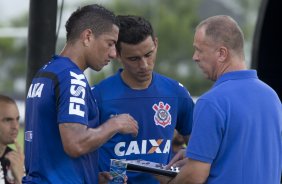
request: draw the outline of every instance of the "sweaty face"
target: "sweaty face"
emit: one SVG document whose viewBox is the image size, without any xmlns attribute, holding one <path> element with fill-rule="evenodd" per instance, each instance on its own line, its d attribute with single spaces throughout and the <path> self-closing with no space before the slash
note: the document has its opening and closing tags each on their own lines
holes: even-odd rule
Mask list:
<svg viewBox="0 0 282 184">
<path fill-rule="evenodd" d="M 154 67 L 156 58 L 157 48 L 157 40 L 155 37 L 154 41 L 151 36 L 148 36 L 144 41 L 140 43 L 135 45 L 123 43 L 121 43 L 121 51 L 118 57 L 124 68 L 123 73 L 124 80 L 132 87 L 134 87 L 138 88 L 144 86 L 148 86 L 150 83 L 152 78 L 152 74 Z"/>
<path fill-rule="evenodd" d="M 196 32 L 194 37 L 194 41 L 193 45 L 195 49 L 193 56 L 193 60 L 196 62 L 208 79 L 214 81 L 217 79 L 218 67 L 216 46 L 212 44 L 212 42 L 208 39 L 205 36 L 204 30 L 200 28 Z"/>
<path fill-rule="evenodd" d="M 94 70 L 99 71 L 113 59 L 116 57 L 116 49 L 115 45 L 117 41 L 118 37 L 119 29 L 116 25 L 113 25 L 111 31 L 103 33 L 103 34 L 96 37 L 93 34 L 93 39 L 91 40 L 90 45 L 88 51 L 87 59 L 86 57 L 88 67 L 92 68 Z"/>
<path fill-rule="evenodd" d="M 16 105 L 12 103 L 0 102 L 0 108 L 1 106 L 0 113 L 0 144 L 5 145 L 13 143 L 16 138 L 18 134 L 19 124 L 19 113 L 18 109 Z"/>
</svg>

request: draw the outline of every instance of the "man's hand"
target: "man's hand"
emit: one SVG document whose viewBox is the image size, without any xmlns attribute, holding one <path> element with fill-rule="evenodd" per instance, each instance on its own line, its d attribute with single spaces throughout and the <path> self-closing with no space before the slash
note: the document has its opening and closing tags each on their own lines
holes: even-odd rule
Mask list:
<svg viewBox="0 0 282 184">
<path fill-rule="evenodd" d="M 160 183 L 161 184 L 170 184 L 170 183 L 173 179 L 174 178 L 166 176 L 160 175 L 154 175 L 154 176 Z"/>
<path fill-rule="evenodd" d="M 120 114 L 112 117 L 111 120 L 114 120 L 114 126 L 118 126 L 119 128 L 119 133 L 124 134 L 131 134 L 135 137 L 137 136 L 138 132 L 138 124 L 136 120 L 131 116 L 128 114 Z"/>
<path fill-rule="evenodd" d="M 21 184 L 22 178 L 24 175 L 24 155 L 20 146 L 16 140 L 14 144 L 15 144 L 16 150 L 14 151 L 12 151 L 7 154 L 6 154 L 5 158 L 6 158 L 10 161 L 10 165 L 12 173 L 15 179 L 15 183 L 17 184 Z"/>
<path fill-rule="evenodd" d="M 166 169 L 170 169 L 172 167 L 170 166 L 177 167 L 182 167 L 187 161 L 185 154 L 186 150 L 184 149 L 182 149 L 177 152 L 177 153 L 172 159 L 166 167 Z"/>
<path fill-rule="evenodd" d="M 113 179 L 113 178 L 110 174 L 109 172 L 100 172 L 99 175 L 99 184 L 109 184 L 107 183 Z M 126 175 L 124 178 L 124 184 L 127 184 L 127 179 L 128 179 Z"/>
<path fill-rule="evenodd" d="M 107 120 L 106 122 L 95 128 L 88 127 L 85 125 L 78 123 L 68 122 L 60 123 L 59 128 L 64 150 L 68 155 L 75 158 L 87 153 L 96 150 L 110 139 L 117 133 L 127 134 L 131 134 L 136 137 L 138 133 L 138 125 L 136 121 L 133 117 L 128 114 L 121 114 L 119 115 L 115 115 Z"/>
<path fill-rule="evenodd" d="M 106 184 L 111 180 L 114 178 L 109 174 L 111 173 L 108 172 L 100 172 L 99 175 L 99 184 Z"/>
</svg>

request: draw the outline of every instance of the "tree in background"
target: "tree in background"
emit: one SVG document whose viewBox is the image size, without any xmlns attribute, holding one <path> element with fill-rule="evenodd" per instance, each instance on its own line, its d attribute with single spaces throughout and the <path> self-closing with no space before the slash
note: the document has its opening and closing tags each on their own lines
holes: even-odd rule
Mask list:
<svg viewBox="0 0 282 184">
<path fill-rule="evenodd" d="M 208 81 L 204 80 L 202 75 L 192 60 L 193 49 L 192 45 L 193 41 L 194 29 L 199 20 L 197 15 L 198 7 L 200 1 L 196 0 L 192 0 L 188 2 L 184 0 L 173 1 L 169 0 L 157 0 L 153 1 L 147 0 L 143 1 L 137 0 L 118 0 L 112 1 L 109 5 L 113 11 L 117 14 L 129 15 L 130 14 L 143 16 L 151 22 L 156 32 L 155 34 L 158 38 L 158 55 L 155 70 L 160 73 L 171 77 L 177 80 L 187 87 L 193 96 L 199 95 L 210 87 L 211 83 Z M 96 83 L 109 75 L 115 73 L 120 66 L 118 62 L 112 62 L 111 65 L 112 66 L 111 70 L 106 73 L 98 73 L 100 74 L 95 73 L 94 81 L 91 83 Z"/>
<path fill-rule="evenodd" d="M 1 37 L 0 40 L 0 93 L 8 94 L 19 98 L 23 98 L 23 94 L 25 90 L 26 64 L 26 45 L 27 40 L 26 38 L 12 37 L 7 37 L 5 38 Z M 26 27 L 27 23 L 27 15 L 23 15 L 16 19 L 11 21 L 9 26 L 15 28 Z M 0 27 L 4 27 L 1 24 Z"/>
<path fill-rule="evenodd" d="M 241 22 L 241 26 L 246 36 L 247 45 L 252 42 L 252 38 L 254 30 L 256 14 L 257 14 L 260 1 L 246 0 L 233 1 L 219 0 L 176 0 L 178 1 L 164 0 L 112 0 L 110 1 L 104 1 L 104 5 L 110 8 L 117 14 L 133 14 L 143 16 L 149 20 L 153 25 L 159 40 L 158 56 L 155 69 L 159 73 L 169 76 L 177 80 L 187 87 L 193 96 L 199 96 L 211 87 L 212 83 L 205 79 L 192 59 L 192 55 L 194 51 L 192 46 L 195 27 L 206 14 L 212 15 L 225 13 L 230 15 L 232 12 L 240 16 Z M 25 85 L 26 69 L 26 54 L 27 38 L 0 38 L 0 92 L 24 98 L 26 92 L 19 89 L 25 89 Z M 104 68 L 102 73 L 91 72 L 87 73 L 89 77 L 91 85 L 98 82 L 106 77 L 115 73 L 120 66 L 117 62 L 112 62 L 109 66 Z M 28 11 L 25 16 L 19 14 L 19 19 L 11 21 L 9 26 L 14 27 L 26 27 L 28 24 Z M 85 4 L 94 3 L 92 0 L 86 1 L 77 1 L 77 4 L 71 4 L 76 7 L 81 6 Z M 57 48 L 61 49 L 66 41 L 58 38 Z M 71 7 L 66 0 L 63 12 L 67 12 Z M 206 7 L 203 11 L 201 8 L 202 6 Z M 60 27 L 64 30 L 64 24 Z M 224 6 L 228 7 L 223 11 Z M 59 6 L 57 11 L 61 10 Z M 250 53 L 250 49 L 246 53 Z M 60 5 L 58 0 L 58 6 Z"/>
</svg>

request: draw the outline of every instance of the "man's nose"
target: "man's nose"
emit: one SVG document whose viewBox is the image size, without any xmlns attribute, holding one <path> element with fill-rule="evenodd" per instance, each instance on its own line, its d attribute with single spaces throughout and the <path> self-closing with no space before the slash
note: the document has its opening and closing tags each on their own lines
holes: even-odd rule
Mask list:
<svg viewBox="0 0 282 184">
<path fill-rule="evenodd" d="M 192 59 L 196 62 L 200 61 L 199 60 L 199 58 L 197 54 L 195 52 L 192 57 Z"/>
<path fill-rule="evenodd" d="M 114 48 L 111 49 L 109 53 L 109 57 L 112 59 L 115 59 L 117 55 L 117 51 L 115 46 Z"/>
<path fill-rule="evenodd" d="M 148 66 L 148 62 L 146 58 L 142 57 L 139 64 L 141 68 L 147 68 Z"/>
<path fill-rule="evenodd" d="M 11 120 L 11 124 L 12 128 L 14 128 L 18 129 L 19 127 L 19 120 L 16 119 L 12 121 Z"/>
</svg>

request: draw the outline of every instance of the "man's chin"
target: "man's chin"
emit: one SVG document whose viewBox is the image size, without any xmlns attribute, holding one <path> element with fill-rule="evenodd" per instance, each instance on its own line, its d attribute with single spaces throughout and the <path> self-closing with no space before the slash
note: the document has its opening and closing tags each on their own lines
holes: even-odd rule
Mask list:
<svg viewBox="0 0 282 184">
<path fill-rule="evenodd" d="M 103 68 L 103 66 L 99 66 L 98 68 L 98 66 L 94 67 L 89 66 L 89 68 L 93 70 L 98 72 L 99 71 Z"/>
<path fill-rule="evenodd" d="M 15 143 L 15 140 L 10 140 L 9 141 L 8 140 L 6 144 L 8 144 L 6 145 L 13 144 Z"/>
</svg>

